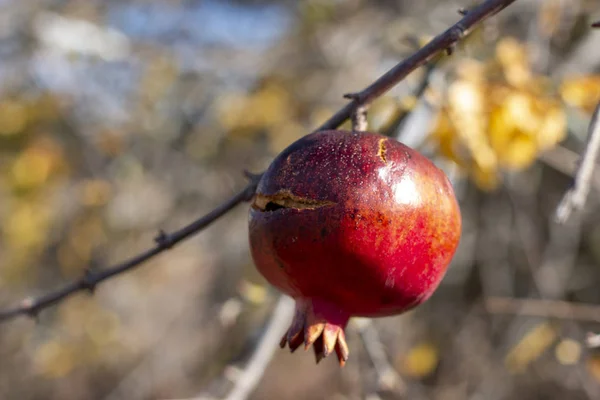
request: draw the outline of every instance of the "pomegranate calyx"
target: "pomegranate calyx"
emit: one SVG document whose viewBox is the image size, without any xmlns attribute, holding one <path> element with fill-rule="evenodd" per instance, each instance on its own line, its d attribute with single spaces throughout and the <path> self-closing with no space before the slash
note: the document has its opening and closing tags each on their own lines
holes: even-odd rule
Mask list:
<svg viewBox="0 0 600 400">
<path fill-rule="evenodd" d="M 261 211 L 274 211 L 281 208 L 304 209 L 313 209 L 335 205 L 336 203 L 329 201 L 321 201 L 297 196 L 286 190 L 282 190 L 272 195 L 267 195 L 259 193 L 256 194 L 252 207 Z"/>
<path fill-rule="evenodd" d="M 303 344 L 306 351 L 312 346 L 318 363 L 335 350 L 340 366 L 344 366 L 349 356 L 349 350 L 346 342 L 344 330 L 349 318 L 347 313 L 324 301 L 307 299 L 297 299 L 295 314 L 289 329 L 281 340 L 280 345 L 282 349 L 288 345 L 292 353 Z"/>
</svg>

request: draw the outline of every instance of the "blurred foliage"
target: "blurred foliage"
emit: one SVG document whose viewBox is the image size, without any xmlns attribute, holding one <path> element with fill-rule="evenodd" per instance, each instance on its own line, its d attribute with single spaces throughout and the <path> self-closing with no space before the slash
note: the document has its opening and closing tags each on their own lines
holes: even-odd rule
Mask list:
<svg viewBox="0 0 600 400">
<path fill-rule="evenodd" d="M 565 138 L 567 131 L 567 116 L 565 110 L 565 103 L 590 113 L 600 99 L 600 76 L 596 75 L 571 78 L 556 82 L 547 76 L 534 74 L 528 59 L 526 45 L 508 36 L 498 41 L 494 58 L 483 61 L 471 59 L 461 60 L 455 68 L 456 79 L 449 85 L 437 123 L 431 134 L 433 140 L 438 144 L 440 152 L 466 170 L 482 189 L 495 189 L 499 183 L 499 169 L 521 170 L 532 165 L 539 154 L 550 149 Z"/>
</svg>

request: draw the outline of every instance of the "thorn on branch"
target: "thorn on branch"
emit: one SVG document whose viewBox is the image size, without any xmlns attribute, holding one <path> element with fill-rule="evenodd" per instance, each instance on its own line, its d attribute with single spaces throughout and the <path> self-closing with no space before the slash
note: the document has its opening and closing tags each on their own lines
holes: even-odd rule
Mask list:
<svg viewBox="0 0 600 400">
<path fill-rule="evenodd" d="M 155 243 L 162 248 L 166 249 L 170 249 L 172 248 L 174 244 L 172 239 L 170 235 L 168 235 L 165 231 L 161 229 L 158 234 L 154 239 Z"/>
<path fill-rule="evenodd" d="M 83 278 L 81 280 L 81 288 L 88 291 L 90 293 L 89 294 L 93 295 L 95 291 L 97 284 L 97 283 L 94 276 L 93 270 L 94 269 L 90 267 L 85 270 Z"/>
<path fill-rule="evenodd" d="M 452 45 L 456 45 L 456 43 L 466 36 L 467 32 L 467 29 L 459 22 L 451 29 L 449 34 L 452 39 Z"/>
<path fill-rule="evenodd" d="M 456 44 L 452 44 L 446 48 L 446 54 L 449 56 L 453 54 L 456 47 Z"/>
<path fill-rule="evenodd" d="M 39 309 L 36 305 L 35 299 L 30 297 L 25 299 L 21 302 L 21 307 L 25 312 L 26 315 L 37 322 L 39 322 Z"/>
<path fill-rule="evenodd" d="M 469 13 L 468 9 L 462 7 L 457 10 L 457 11 L 460 15 L 465 16 Z"/>
<path fill-rule="evenodd" d="M 247 170 L 244 170 L 243 173 L 246 178 L 252 183 L 255 184 L 259 182 L 263 174 L 261 173 L 256 174 L 251 172 Z"/>
</svg>

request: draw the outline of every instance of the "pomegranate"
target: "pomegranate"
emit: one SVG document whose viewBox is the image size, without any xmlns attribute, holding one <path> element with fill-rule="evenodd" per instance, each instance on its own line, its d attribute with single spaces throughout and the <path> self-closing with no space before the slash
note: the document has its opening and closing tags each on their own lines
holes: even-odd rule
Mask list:
<svg viewBox="0 0 600 400">
<path fill-rule="evenodd" d="M 343 330 L 351 316 L 378 317 L 399 314 L 413 308 L 430 297 L 443 277 L 459 242 L 461 227 L 460 211 L 451 185 L 444 173 L 423 155 L 395 140 L 373 133 L 330 130 L 311 134 L 298 140 L 277 156 L 261 179 L 250 211 L 249 234 L 252 256 L 259 271 L 272 285 L 296 300 L 296 312 L 290 327 L 281 342 L 282 349 L 287 343 L 293 353 L 303 342 L 306 350 L 312 345 L 318 362 L 334 351 L 343 367 L 349 353 Z"/>
</svg>

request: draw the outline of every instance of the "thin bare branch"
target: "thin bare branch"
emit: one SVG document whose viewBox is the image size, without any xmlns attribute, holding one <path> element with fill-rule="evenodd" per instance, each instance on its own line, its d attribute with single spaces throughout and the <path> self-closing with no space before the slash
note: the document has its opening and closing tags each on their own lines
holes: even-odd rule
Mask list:
<svg viewBox="0 0 600 400">
<path fill-rule="evenodd" d="M 275 351 L 278 347 L 280 337 L 285 333 L 295 309 L 293 300 L 285 296 L 281 296 L 272 314 L 269 324 L 262 337 L 247 366 L 236 379 L 234 389 L 224 398 L 227 400 L 245 400 L 251 395 L 262 377 Z"/>
<path fill-rule="evenodd" d="M 497 297 L 492 297 L 485 300 L 484 306 L 487 311 L 494 314 L 510 314 L 535 317 L 542 317 L 589 322 L 600 322 L 600 305 L 577 303 L 555 300 L 528 299 L 524 299 Z"/>
<path fill-rule="evenodd" d="M 588 131 L 588 135 L 586 147 L 583 153 L 571 188 L 565 194 L 556 210 L 555 217 L 556 221 L 560 223 L 565 223 L 574 211 L 580 210 L 584 207 L 591 187 L 593 174 L 600 149 L 600 103 L 598 103 L 591 119 Z"/>
<path fill-rule="evenodd" d="M 104 270 L 89 271 L 79 280 L 68 284 L 60 289 L 37 298 L 30 298 L 23 300 L 18 306 L 0 312 L 0 323 L 7 321 L 18 316 L 27 316 L 34 317 L 42 310 L 53 305 L 74 294 L 81 291 L 92 291 L 100 283 L 114 276 L 129 271 L 155 256 L 171 248 L 180 242 L 192 236 L 205 228 L 239 204 L 250 200 L 255 192 L 259 176 L 255 176 L 248 186 L 207 214 L 188 225 L 170 234 L 161 231 L 155 239 L 156 245 L 152 248 L 128 260 Z"/>
<path fill-rule="evenodd" d="M 445 51 L 469 33 L 474 26 L 505 8 L 517 0 L 488 0 L 472 9 L 458 22 L 444 32 L 433 39 L 426 45 L 394 67 L 368 87 L 355 95 L 353 100 L 317 129 L 322 130 L 334 129 L 349 119 L 356 108 L 361 105 L 367 105 L 388 91 L 402 80 L 410 73 L 426 63 L 441 51 Z"/>
<path fill-rule="evenodd" d="M 367 353 L 372 362 L 376 372 L 378 380 L 378 390 L 393 391 L 399 394 L 403 394 L 406 390 L 406 385 L 395 369 L 389 362 L 383 345 L 378 332 L 371 320 L 366 319 L 354 320 L 360 334 Z"/>
</svg>

